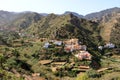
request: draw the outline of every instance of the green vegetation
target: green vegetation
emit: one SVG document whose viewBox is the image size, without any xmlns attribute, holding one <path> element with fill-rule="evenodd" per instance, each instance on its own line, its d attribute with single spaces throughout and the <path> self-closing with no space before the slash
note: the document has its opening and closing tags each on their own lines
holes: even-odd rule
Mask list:
<svg viewBox="0 0 120 80">
<path fill-rule="evenodd" d="M 89 80 L 89 76 L 88 78 L 87 74 L 83 73 L 81 73 L 77 78 L 76 80 Z"/>
<path fill-rule="evenodd" d="M 120 34 L 119 36 L 120 32 L 120 23 L 116 23 L 114 26 L 113 30 L 112 28 L 111 39 L 110 39 L 112 43 L 113 41 L 114 45 L 115 43 L 117 47 L 120 47 L 120 38 L 119 40 Z M 119 19 L 119 21 L 120 21 L 120 20 Z"/>
<path fill-rule="evenodd" d="M 106 15 L 102 14 L 102 18 L 99 19 L 94 21 L 95 20 L 89 20 L 80 18 L 71 13 L 71 14 L 60 15 L 50 14 L 46 16 L 41 16 L 40 14 L 32 12 L 19 13 L 17 14 L 13 17 L 13 13 L 9 14 L 9 12 L 5 12 L 5 16 L 10 16 L 8 20 L 4 16 L 4 20 L 0 17 L 0 30 L 1 28 L 0 35 L 0 80 L 24 80 L 28 78 L 32 79 L 37 77 L 39 78 L 43 77 L 41 78 L 48 80 L 82 80 L 120 80 L 119 73 L 120 75 L 120 54 L 119 56 L 120 52 L 119 46 L 120 48 L 120 42 L 119 38 L 120 34 L 120 26 L 119 21 L 120 23 L 120 18 L 118 14 L 118 9 L 112 10 L 115 11 L 114 16 L 110 9 L 110 15 Z M 78 53 L 78 51 L 68 52 L 64 51 L 65 45 L 65 44 L 60 45 L 56 45 L 50 40 L 54 40 L 63 41 L 63 42 L 68 39 L 72 39 L 73 38 L 78 38 L 79 41 L 81 45 L 85 45 L 87 46 L 87 50 L 92 56 L 91 60 L 80 60 L 74 56 L 75 54 L 73 53 Z M 104 46 L 105 42 L 109 42 L 109 41 L 115 44 L 117 46 L 113 49 L 109 48 L 104 48 L 100 50 L 99 51 L 98 46 Z M 50 43 L 50 44 L 48 48 L 43 47 L 47 41 L 48 42 Z M 1 21 L 5 21 L 5 23 L 1 24 Z M 4 30 L 1 29 L 5 26 L 6 26 Z M 100 14 L 96 15 L 94 16 L 100 16 L 98 15 Z"/>
</svg>

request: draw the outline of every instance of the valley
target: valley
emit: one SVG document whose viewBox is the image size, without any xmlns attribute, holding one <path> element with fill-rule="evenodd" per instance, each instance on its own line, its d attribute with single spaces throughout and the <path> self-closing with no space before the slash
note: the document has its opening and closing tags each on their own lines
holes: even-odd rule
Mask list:
<svg viewBox="0 0 120 80">
<path fill-rule="evenodd" d="M 83 16 L 73 12 L 69 12 L 69 11 L 63 14 L 59 15 L 53 13 L 44 15 L 44 14 L 33 12 L 23 12 L 19 13 L 3 11 L 0 11 L 0 80 L 120 80 L 120 23 L 120 8 L 114 8 L 104 10 L 96 13 L 92 13 L 85 16 Z"/>
</svg>

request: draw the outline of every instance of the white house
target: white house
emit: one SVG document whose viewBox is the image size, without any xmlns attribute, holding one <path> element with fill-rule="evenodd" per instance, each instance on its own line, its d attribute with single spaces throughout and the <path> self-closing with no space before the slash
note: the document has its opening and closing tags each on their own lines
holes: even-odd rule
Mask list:
<svg viewBox="0 0 120 80">
<path fill-rule="evenodd" d="M 48 42 L 46 42 L 43 47 L 46 48 L 48 48 L 50 45 L 50 43 Z"/>
<path fill-rule="evenodd" d="M 106 43 L 108 44 L 104 45 L 104 48 L 115 48 L 115 44 L 111 43 Z"/>
<path fill-rule="evenodd" d="M 59 46 L 62 45 L 62 41 L 54 41 L 54 44 Z"/>
<path fill-rule="evenodd" d="M 103 46 L 98 46 L 98 49 L 102 50 L 103 48 Z"/>
</svg>

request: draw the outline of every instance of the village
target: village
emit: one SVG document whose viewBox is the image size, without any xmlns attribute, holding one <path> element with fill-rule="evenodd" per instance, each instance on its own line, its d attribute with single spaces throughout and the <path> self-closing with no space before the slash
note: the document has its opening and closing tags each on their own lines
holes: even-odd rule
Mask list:
<svg viewBox="0 0 120 80">
<path fill-rule="evenodd" d="M 50 60 L 41 60 L 38 62 L 42 65 L 45 65 L 50 66 L 52 71 L 55 72 L 57 72 L 61 70 L 62 68 L 65 72 L 65 68 L 67 71 L 66 67 L 67 65 L 67 68 L 69 68 L 69 70 L 74 71 L 78 72 L 77 73 L 78 76 L 79 74 L 87 71 L 90 69 L 90 64 L 92 59 L 92 55 L 91 54 L 93 53 L 89 53 L 87 50 L 87 46 L 83 44 L 78 40 L 80 39 L 75 38 L 74 39 L 70 39 L 59 41 L 61 40 L 50 40 L 45 42 L 43 47 L 46 49 L 47 49 L 51 48 L 52 45 L 52 47 L 52 48 L 58 47 L 56 48 L 62 48 L 65 53 L 66 51 L 66 54 L 70 54 L 71 52 L 72 56 L 74 56 L 77 60 L 77 62 L 71 59 L 68 63 L 67 60 L 67 59 L 63 61 L 59 60 L 58 61 Z M 103 50 L 101 49 L 108 48 L 108 49 L 111 48 L 109 49 L 115 48 L 115 45 L 111 43 L 108 43 L 103 46 L 98 46 L 98 49 Z M 100 72 L 108 69 L 110 68 L 105 68 L 98 70 L 98 72 Z M 52 44 L 53 45 L 55 46 L 53 47 Z"/>
<path fill-rule="evenodd" d="M 27 78 L 25 79 L 27 80 L 28 78 L 28 76 L 32 78 L 41 76 L 46 77 L 42 75 L 44 74 L 42 73 L 50 74 L 50 72 L 53 77 L 53 75 L 62 78 L 60 77 L 68 76 L 71 78 L 77 77 L 78 76 L 84 73 L 89 72 L 92 68 L 97 67 L 99 67 L 97 70 L 96 68 L 96 73 L 101 74 L 101 72 L 111 69 L 113 69 L 113 67 L 108 67 L 109 63 L 104 63 L 108 66 L 102 67 L 100 68 L 98 64 L 97 64 L 96 60 L 100 60 L 96 59 L 91 58 L 94 57 L 92 52 L 89 52 L 88 49 L 90 47 L 88 47 L 84 44 L 78 39 L 77 38 L 67 39 L 59 40 L 55 39 L 51 39 L 43 38 L 35 39 L 31 38 L 33 39 L 17 39 L 11 42 L 12 46 L 11 44 L 10 50 L 14 51 L 14 49 L 18 52 L 15 52 L 19 55 L 24 56 L 22 57 L 18 57 L 16 56 L 18 60 L 24 60 L 28 61 L 25 63 L 32 65 L 31 69 L 34 71 L 31 75 L 24 75 L 23 77 Z M 105 50 L 103 49 L 107 49 L 111 50 L 115 48 L 115 44 L 111 43 L 107 43 L 107 44 L 100 46 L 98 46 L 98 50 L 101 51 Z M 7 55 L 9 55 L 9 57 L 13 56 L 13 52 L 12 52 L 8 50 Z M 109 58 L 109 55 L 111 55 L 111 53 L 106 53 L 104 56 L 105 59 Z M 5 50 L 1 51 L 3 53 L 4 51 Z M 48 70 L 48 71 L 46 70 L 47 68 Z M 92 63 L 92 67 L 91 65 Z"/>
<path fill-rule="evenodd" d="M 58 51 L 58 53 L 61 52 L 62 49 L 62 53 L 60 53 L 64 55 L 68 54 L 66 55 L 71 54 L 72 56 L 72 57 L 69 61 L 68 63 L 67 61 L 68 59 L 65 60 L 64 58 L 63 61 L 61 56 L 61 59 L 57 60 L 51 59 L 47 58 L 49 59 L 41 59 L 39 60 L 39 64 L 42 65 L 49 66 L 53 72 L 56 72 L 60 70 L 60 69 L 69 65 L 70 70 L 71 70 L 75 71 L 74 70 L 78 71 L 78 73 L 82 72 L 86 72 L 89 68 L 90 70 L 90 64 L 92 59 L 92 55 L 91 54 L 93 53 L 89 53 L 87 50 L 87 46 L 83 44 L 79 41 L 80 40 L 76 38 L 63 40 L 49 40 L 45 38 L 41 38 L 36 41 L 37 40 L 31 40 L 27 41 L 29 40 L 24 41 L 24 44 L 28 45 L 30 41 L 31 42 L 34 43 L 39 42 L 43 42 L 43 50 L 44 48 L 47 52 L 47 49 L 49 54 L 49 52 L 52 53 L 48 50 L 52 50 L 53 53 L 55 51 L 51 49 L 58 49 L 57 53 Z M 110 43 L 107 44 L 103 46 L 98 46 L 98 49 L 102 50 L 104 48 L 114 48 L 115 46 L 114 44 Z M 19 47 L 23 45 L 19 44 L 20 41 L 19 40 L 15 40 L 14 43 L 18 43 L 13 45 L 15 47 Z M 73 61 L 74 58 L 78 61 L 76 63 L 74 59 Z M 87 62 L 87 66 L 86 64 Z M 80 64 L 81 63 L 83 64 Z"/>
<path fill-rule="evenodd" d="M 59 48 L 61 47 L 66 54 L 70 54 L 71 53 L 73 57 L 74 57 L 80 61 L 80 62 L 84 61 L 83 62 L 87 61 L 85 62 L 90 62 L 91 60 L 92 55 L 87 51 L 87 46 L 85 45 L 80 44 L 79 40 L 75 38 L 76 39 L 70 39 L 62 41 L 58 40 L 51 40 L 47 42 L 46 41 L 43 47 L 46 49 L 52 48 L 51 47 L 52 45 L 56 45 L 53 47 L 57 47 Z M 59 71 L 60 69 L 69 65 L 70 70 L 74 70 L 73 71 L 75 70 L 79 72 L 84 72 L 90 68 L 88 63 L 88 65 L 83 65 L 85 64 L 79 65 L 80 64 L 76 65 L 75 66 L 76 62 L 75 64 L 74 60 L 70 59 L 72 60 L 68 63 L 66 62 L 67 60 L 66 58 L 66 61 L 57 61 L 57 62 L 53 60 L 41 60 L 39 61 L 41 65 L 48 65 L 50 66 L 52 71 L 55 72 L 58 70 Z M 65 46 L 62 46 L 63 45 Z"/>
</svg>

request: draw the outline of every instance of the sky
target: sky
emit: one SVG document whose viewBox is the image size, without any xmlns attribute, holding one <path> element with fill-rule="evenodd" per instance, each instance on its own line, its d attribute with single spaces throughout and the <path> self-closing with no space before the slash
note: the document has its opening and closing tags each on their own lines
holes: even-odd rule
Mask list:
<svg viewBox="0 0 120 80">
<path fill-rule="evenodd" d="M 30 11 L 41 13 L 52 13 L 61 14 L 65 12 L 65 11 L 69 11 L 76 12 L 80 14 L 85 15 L 89 13 L 96 12 L 106 9 L 115 7 L 119 7 L 120 9 L 120 0 L 0 0 L 0 10 L 2 10 L 14 12 Z"/>
</svg>

